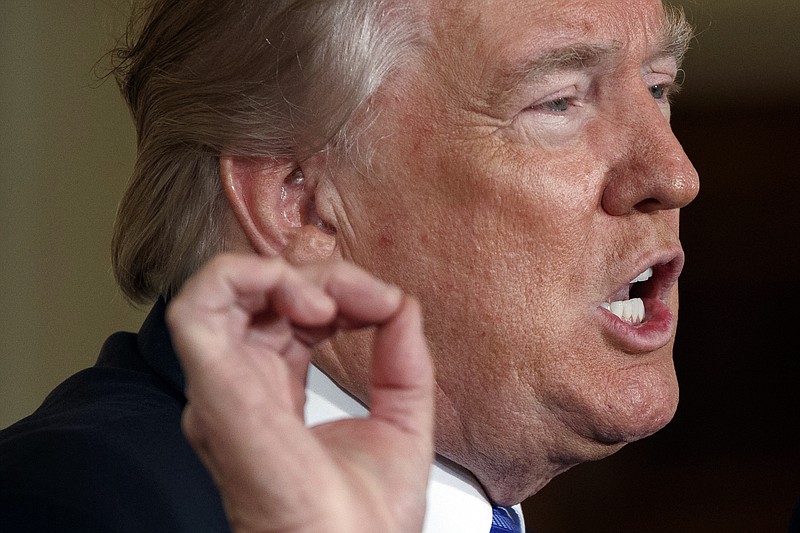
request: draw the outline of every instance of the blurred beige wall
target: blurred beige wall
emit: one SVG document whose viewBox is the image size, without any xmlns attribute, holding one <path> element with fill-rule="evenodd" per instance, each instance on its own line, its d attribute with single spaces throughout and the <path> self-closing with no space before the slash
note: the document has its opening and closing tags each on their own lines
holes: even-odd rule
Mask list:
<svg viewBox="0 0 800 533">
<path fill-rule="evenodd" d="M 105 338 L 117 329 L 137 329 L 144 314 L 126 303 L 117 290 L 110 271 L 109 244 L 116 205 L 131 170 L 136 148 L 132 124 L 112 79 L 100 84 L 92 70 L 95 64 L 113 44 L 125 20 L 126 0 L 0 0 L 0 233 L 0 428 L 33 411 L 56 384 L 77 370 L 93 363 Z"/>
</svg>

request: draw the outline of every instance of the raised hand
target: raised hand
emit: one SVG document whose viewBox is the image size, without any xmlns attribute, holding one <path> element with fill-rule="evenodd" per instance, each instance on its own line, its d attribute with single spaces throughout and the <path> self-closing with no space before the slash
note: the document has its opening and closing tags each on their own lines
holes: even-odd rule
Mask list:
<svg viewBox="0 0 800 533">
<path fill-rule="evenodd" d="M 417 302 L 352 265 L 343 262 L 294 267 L 281 260 L 247 256 L 218 256 L 192 277 L 169 305 L 167 319 L 173 342 L 186 374 L 188 403 L 183 416 L 184 432 L 218 485 L 232 529 L 245 532 L 420 532 L 424 516 L 426 480 L 432 460 L 433 376 Z M 376 327 L 370 382 L 370 416 L 365 419 L 347 419 L 307 429 L 303 421 L 304 385 L 313 345 L 343 328 Z"/>
</svg>

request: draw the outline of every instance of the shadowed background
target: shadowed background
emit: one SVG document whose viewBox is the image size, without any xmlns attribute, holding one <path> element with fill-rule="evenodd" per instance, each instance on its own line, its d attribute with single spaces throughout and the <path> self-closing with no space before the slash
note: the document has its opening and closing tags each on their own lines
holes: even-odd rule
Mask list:
<svg viewBox="0 0 800 533">
<path fill-rule="evenodd" d="M 682 233 L 688 261 L 681 283 L 681 320 L 675 358 L 681 386 L 681 402 L 675 420 L 663 431 L 600 462 L 580 466 L 558 478 L 524 506 L 530 527 L 536 532 L 784 532 L 792 506 L 800 494 L 800 386 L 800 357 L 794 338 L 796 325 L 790 310 L 798 295 L 791 279 L 800 271 L 797 231 L 800 220 L 795 202 L 800 195 L 797 148 L 800 144 L 800 7 L 798 0 L 684 0 L 700 34 L 686 62 L 687 77 L 674 111 L 673 126 L 701 175 L 701 197 L 683 212 Z M 110 272 L 109 247 L 113 216 L 135 156 L 133 127 L 113 81 L 98 82 L 94 65 L 113 44 L 127 15 L 127 0 L 0 0 L 0 296 L 0 428 L 33 411 L 51 388 L 75 371 L 92 364 L 104 339 L 116 329 L 136 330 L 145 313 L 130 307 L 118 293 Z"/>
</svg>

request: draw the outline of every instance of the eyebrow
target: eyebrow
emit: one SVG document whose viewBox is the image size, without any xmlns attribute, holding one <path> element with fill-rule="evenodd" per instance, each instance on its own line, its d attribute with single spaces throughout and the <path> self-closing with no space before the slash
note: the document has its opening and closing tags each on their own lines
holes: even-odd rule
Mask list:
<svg viewBox="0 0 800 533">
<path fill-rule="evenodd" d="M 579 43 L 571 46 L 549 50 L 510 69 L 503 71 L 499 78 L 500 86 L 507 87 L 512 87 L 526 81 L 532 81 L 554 73 L 567 71 L 580 70 L 598 65 L 607 57 L 611 56 L 622 47 L 621 43 L 614 43 L 606 45 Z"/>
<path fill-rule="evenodd" d="M 668 4 L 664 6 L 664 17 L 662 21 L 660 51 L 656 56 L 673 57 L 679 68 L 689 48 L 695 37 L 695 32 L 693 26 L 688 20 L 683 9 L 679 6 Z"/>
<path fill-rule="evenodd" d="M 619 52 L 623 47 L 623 43 L 616 41 L 606 44 L 596 44 L 578 43 L 570 46 L 549 50 L 514 67 L 500 71 L 495 81 L 494 87 L 498 88 L 499 96 L 526 82 L 531 82 L 556 73 L 581 70 L 599 65 Z M 694 29 L 688 21 L 682 8 L 678 6 L 666 5 L 655 53 L 650 58 L 673 58 L 679 68 L 694 37 Z"/>
</svg>

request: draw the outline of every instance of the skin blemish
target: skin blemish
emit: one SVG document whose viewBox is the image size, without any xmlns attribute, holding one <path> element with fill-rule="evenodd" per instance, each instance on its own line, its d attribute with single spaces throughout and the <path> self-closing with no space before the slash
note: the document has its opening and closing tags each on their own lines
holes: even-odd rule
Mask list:
<svg viewBox="0 0 800 533">
<path fill-rule="evenodd" d="M 382 246 L 386 248 L 390 247 L 394 245 L 394 240 L 392 236 L 387 234 L 382 234 L 379 241 L 381 245 Z"/>
</svg>

